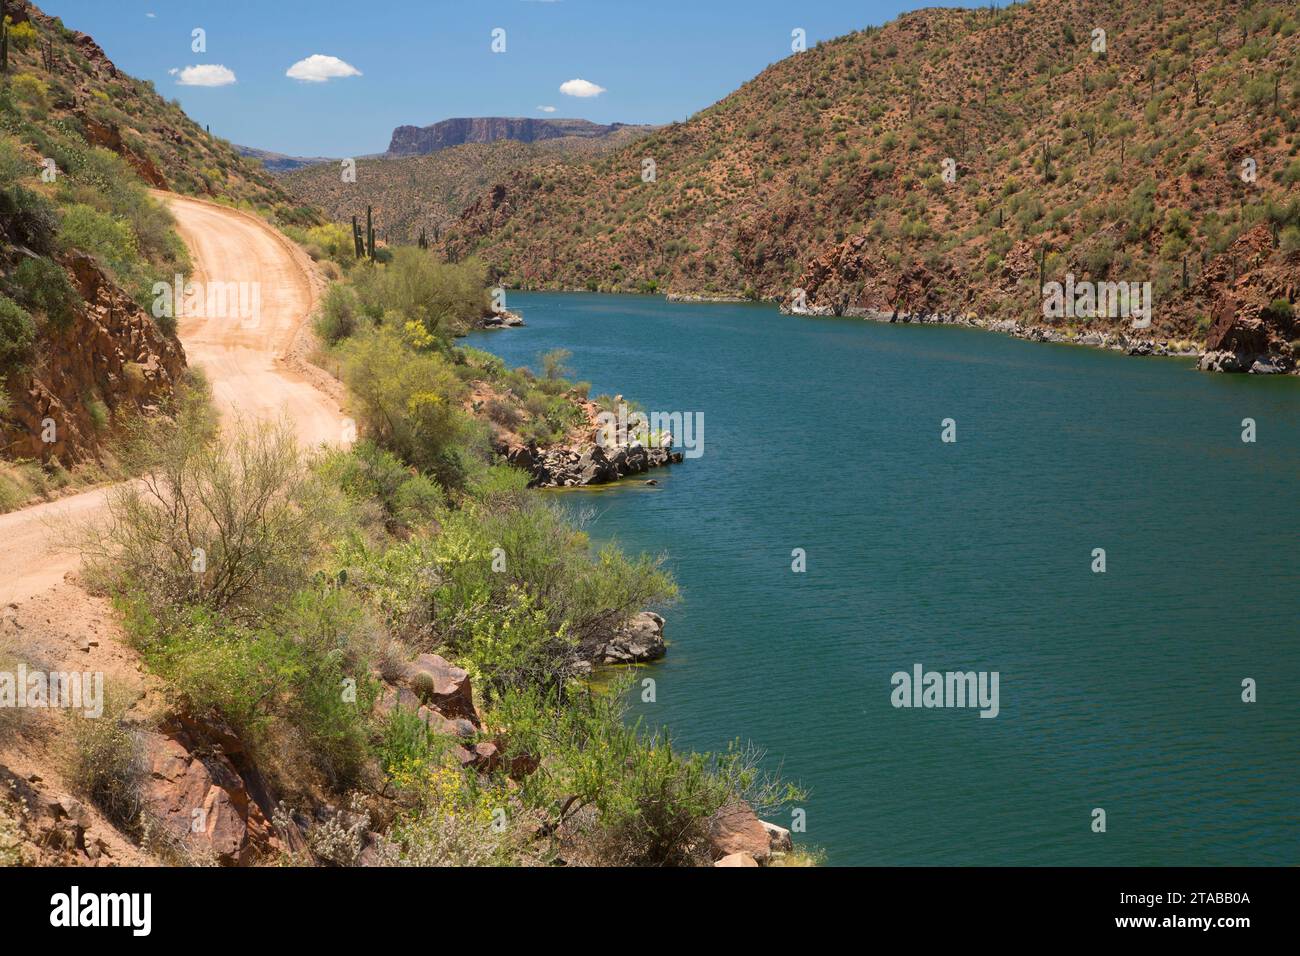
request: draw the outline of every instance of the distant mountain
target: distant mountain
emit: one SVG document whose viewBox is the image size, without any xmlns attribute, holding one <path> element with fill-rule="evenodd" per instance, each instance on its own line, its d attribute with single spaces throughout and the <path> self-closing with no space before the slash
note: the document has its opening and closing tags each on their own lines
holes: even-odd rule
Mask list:
<svg viewBox="0 0 1300 956">
<path fill-rule="evenodd" d="M 240 156 L 260 162 L 265 169 L 274 173 L 282 173 L 314 165 L 334 162 L 333 158 L 323 157 L 298 157 L 251 147 L 235 145 L 234 148 Z"/>
<path fill-rule="evenodd" d="M 358 158 L 355 182 L 344 182 L 336 162 L 305 165 L 277 176 L 280 185 L 302 203 L 323 208 L 331 220 L 348 223 L 354 214 L 363 218 L 367 204 L 373 207 L 381 238 L 393 243 L 414 243 L 423 227 L 432 238 L 490 186 L 535 163 L 564 163 L 597 158 L 641 138 L 649 127 L 620 126 L 605 136 L 593 137 L 575 135 L 544 139 L 533 143 L 502 140 L 449 147 L 430 154 L 387 158 Z"/>
<path fill-rule="evenodd" d="M 450 147 L 472 143 L 490 143 L 502 140 L 530 143 L 565 137 L 597 139 L 608 137 L 629 126 L 621 123 L 602 125 L 579 119 L 557 119 L 481 117 L 477 118 L 452 118 L 424 127 L 406 125 L 397 127 L 393 132 L 387 155 L 392 157 L 430 154 Z M 652 127 L 632 127 L 647 130 Z"/>
</svg>

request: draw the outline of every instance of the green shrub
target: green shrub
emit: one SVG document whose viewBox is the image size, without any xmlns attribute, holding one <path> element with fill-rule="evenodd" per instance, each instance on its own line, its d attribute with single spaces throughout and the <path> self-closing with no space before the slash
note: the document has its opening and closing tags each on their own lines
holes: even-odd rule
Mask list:
<svg viewBox="0 0 1300 956">
<path fill-rule="evenodd" d="M 68 776 L 74 788 L 97 805 L 113 823 L 131 833 L 137 832 L 144 807 L 142 787 L 148 773 L 144 759 L 138 730 L 126 717 L 134 698 L 116 687 L 105 686 L 103 713 L 93 718 L 75 710 L 68 713 L 69 723 L 65 738 L 70 750 Z"/>
<path fill-rule="evenodd" d="M 353 335 L 358 327 L 358 304 L 356 294 L 347 286 L 335 284 L 329 287 L 321 303 L 321 309 L 315 323 L 315 328 L 320 338 L 330 346 Z"/>
<path fill-rule="evenodd" d="M 467 329 L 487 311 L 487 274 L 485 265 L 472 259 L 457 264 L 439 263 L 423 250 L 406 247 L 394 250 L 391 263 L 353 271 L 352 282 L 364 313 L 373 320 L 380 322 L 388 312 L 398 313 L 404 321 L 418 322 L 436 339 L 445 341 L 457 332 Z"/>
<path fill-rule="evenodd" d="M 58 230 L 58 217 L 53 204 L 39 194 L 20 186 L 13 186 L 0 192 L 0 231 L 15 244 L 24 246 L 40 255 L 45 255 L 53 251 L 55 237 Z"/>
<path fill-rule="evenodd" d="M 65 247 L 77 249 L 97 257 L 118 274 L 125 274 L 135 267 L 141 258 L 135 233 L 128 223 L 84 204 L 74 204 L 64 211 L 59 235 Z"/>
<path fill-rule="evenodd" d="M 250 746 L 264 749 L 290 734 L 314 763 L 336 785 L 356 779 L 368 755 L 368 720 L 378 690 L 354 638 L 363 625 L 359 610 L 346 592 L 327 587 L 299 591 L 265 623 L 254 626 L 238 624 L 201 606 L 155 617 L 140 597 L 124 599 L 129 631 L 153 670 L 163 677 L 188 709 L 196 713 L 218 712 Z"/>
<path fill-rule="evenodd" d="M 709 819 L 722 807 L 743 798 L 760 813 L 804 795 L 759 770 L 762 755 L 735 745 L 722 754 L 684 753 L 673 749 L 665 733 L 642 733 L 640 726 L 627 724 L 624 696 L 631 682 L 628 677 L 607 693 L 563 694 L 513 690 L 504 695 L 492 713 L 493 720 L 508 728 L 506 759 L 527 756 L 545 763 L 549 772 L 525 777 L 520 796 L 524 804 L 561 811 L 556 826 L 568 818 L 581 819 L 584 807 L 594 810 L 594 821 L 573 837 L 586 847 L 585 862 L 609 865 L 661 866 L 707 864 Z"/>
<path fill-rule="evenodd" d="M 65 272 L 57 263 L 47 258 L 23 258 L 8 280 L 9 291 L 17 301 L 30 311 L 42 313 L 50 324 L 58 330 L 66 330 L 75 319 L 75 307 L 80 301 L 80 297 L 69 281 Z"/>
<path fill-rule="evenodd" d="M 359 507 L 370 501 L 376 502 L 381 510 L 383 519 L 389 530 L 407 529 L 430 520 L 445 503 L 445 496 L 439 486 L 372 442 L 363 439 L 350 450 L 331 452 L 322 463 L 322 472 L 331 483 L 345 492 L 351 501 Z"/>
<path fill-rule="evenodd" d="M 352 395 L 358 422 L 364 434 L 419 469 L 436 474 L 446 487 L 458 483 L 447 456 L 468 431 L 467 417 L 461 406 L 464 387 L 448 361 L 437 353 L 410 351 L 394 331 L 386 328 L 349 339 L 343 353 L 343 377 Z"/>
<path fill-rule="evenodd" d="M 228 613 L 234 620 L 253 620 L 277 607 L 305 585 L 311 574 L 310 559 L 335 532 L 341 518 L 338 497 L 306 465 L 291 426 L 239 424 L 220 441 L 211 440 L 215 426 L 209 409 L 191 396 L 173 428 L 141 419 L 129 424 L 117 455 L 128 472 L 148 475 L 144 481 L 113 486 L 107 501 L 108 527 L 90 529 L 83 546 L 92 573 L 115 590 L 139 592 L 153 608 L 201 606 Z"/>
<path fill-rule="evenodd" d="M 1289 328 L 1294 319 L 1295 311 L 1293 306 L 1287 299 L 1278 298 L 1273 300 L 1265 310 L 1266 316 L 1285 328 Z"/>
<path fill-rule="evenodd" d="M 33 114 L 40 116 L 48 113 L 51 105 L 48 84 L 33 74 L 22 73 L 12 77 L 10 81 L 10 90 L 15 101 L 24 106 Z"/>
<path fill-rule="evenodd" d="M 15 302 L 4 295 L 0 295 L 0 370 L 10 371 L 24 367 L 32 359 L 35 334 L 35 326 L 29 314 Z"/>
</svg>

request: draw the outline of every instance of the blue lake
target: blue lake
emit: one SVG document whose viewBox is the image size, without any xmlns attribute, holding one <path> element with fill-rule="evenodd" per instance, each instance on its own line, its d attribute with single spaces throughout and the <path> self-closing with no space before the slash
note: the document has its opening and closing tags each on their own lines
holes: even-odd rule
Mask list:
<svg viewBox="0 0 1300 956">
<path fill-rule="evenodd" d="M 642 672 L 656 680 L 656 701 L 633 709 L 683 746 L 713 751 L 740 737 L 766 750 L 769 766 L 807 786 L 805 842 L 823 847 L 830 865 L 1236 865 L 1300 863 L 1300 636 L 1296 608 L 1300 537 L 1300 379 L 1199 374 L 1192 363 L 1025 342 L 976 330 L 781 316 L 771 305 L 686 305 L 652 297 L 514 293 L 508 302 L 528 327 L 473 335 L 467 342 L 536 369 L 539 352 L 568 348 L 573 372 L 597 393 L 623 393 L 652 411 L 703 412 L 703 456 L 657 473 L 657 488 L 630 481 L 610 490 L 557 493 L 554 499 L 587 516 L 592 538 L 667 556 L 684 598 L 666 612 L 669 657 Z M 890 676 L 920 663 L 926 670 L 998 672 L 1000 713 L 989 720 L 973 708 L 895 708 Z M 1245 678 L 1257 681 L 1257 703 L 1241 701 Z M 957 441 L 941 442 L 942 420 L 954 419 Z M 1092 832 L 1094 807 L 1106 811 L 1106 833 Z M 1256 421 L 1257 441 L 1241 441 L 1245 417 Z M 791 571 L 795 548 L 806 551 L 806 573 Z M 1096 548 L 1105 549 L 1106 573 L 1092 572 Z"/>
</svg>

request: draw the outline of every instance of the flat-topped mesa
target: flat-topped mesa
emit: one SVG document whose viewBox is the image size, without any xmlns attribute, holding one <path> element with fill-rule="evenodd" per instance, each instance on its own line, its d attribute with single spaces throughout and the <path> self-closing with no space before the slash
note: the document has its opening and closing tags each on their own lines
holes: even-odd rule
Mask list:
<svg viewBox="0 0 1300 956">
<path fill-rule="evenodd" d="M 447 119 L 424 127 L 404 125 L 394 129 L 387 153 L 389 157 L 427 154 L 467 143 L 488 143 L 504 140 L 530 143 L 563 137 L 599 138 L 610 135 L 626 125 L 621 123 L 603 125 L 580 119 L 558 119 L 491 117 L 464 117 Z"/>
</svg>

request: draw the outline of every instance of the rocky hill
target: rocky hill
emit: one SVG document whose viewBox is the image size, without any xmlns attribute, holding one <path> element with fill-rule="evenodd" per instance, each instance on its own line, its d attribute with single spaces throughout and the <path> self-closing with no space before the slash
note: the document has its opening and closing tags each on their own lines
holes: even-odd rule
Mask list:
<svg viewBox="0 0 1300 956">
<path fill-rule="evenodd" d="M 397 127 L 393 132 L 387 155 L 391 157 L 429 154 L 444 149 L 469 143 L 489 143 L 505 140 L 528 143 L 565 137 L 598 139 L 610 136 L 626 128 L 626 124 L 618 123 L 603 125 L 580 119 L 562 119 L 478 117 L 474 118 L 452 118 L 424 127 L 405 125 Z"/>
<path fill-rule="evenodd" d="M 356 182 L 344 181 L 338 161 L 296 168 L 280 177 L 280 184 L 301 203 L 321 208 L 331 220 L 347 223 L 353 215 L 363 216 L 367 205 L 372 206 L 384 240 L 395 243 L 415 243 L 422 227 L 431 237 L 439 232 L 494 183 L 535 162 L 560 163 L 589 159 L 621 148 L 644 134 L 641 127 L 625 126 L 604 137 L 565 136 L 526 143 L 509 140 L 453 146 L 427 155 L 356 160 Z"/>
<path fill-rule="evenodd" d="M 0 512 L 68 481 L 68 467 L 99 460 L 105 441 L 126 416 L 159 410 L 168 402 L 186 363 L 172 323 L 152 317 L 153 284 L 188 271 L 187 254 L 164 207 L 147 193 L 150 186 L 249 206 L 283 222 L 316 222 L 318 213 L 298 207 L 266 172 L 242 159 L 228 143 L 211 136 L 145 82 L 121 73 L 91 36 L 72 30 L 24 0 L 6 0 L 5 57 L 0 72 L 0 459 L 18 463 L 0 467 Z"/>
<path fill-rule="evenodd" d="M 327 157 L 299 157 L 255 148 L 236 145 L 235 149 L 241 156 L 252 160 L 273 173 L 283 173 L 309 166 L 334 161 Z"/>
<path fill-rule="evenodd" d="M 1152 283 L 1152 334 L 1239 353 L 1244 361 L 1261 348 L 1287 366 L 1300 264 L 1300 27 L 1295 4 L 1281 2 L 1037 0 L 1003 9 L 926 9 L 794 54 L 700 113 L 587 165 L 557 164 L 517 171 L 479 198 L 443 239 L 442 251 L 454 259 L 475 252 L 497 267 L 507 284 L 533 288 L 577 288 L 747 295 L 838 313 L 860 310 L 1031 321 L 1043 315 L 1042 282 L 1076 280 Z M 1057 328 L 1116 327 L 1109 319 L 1061 321 Z"/>
</svg>

